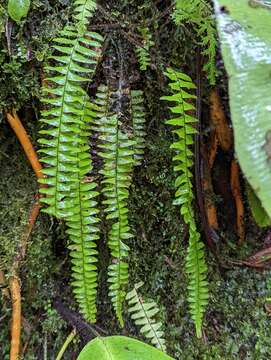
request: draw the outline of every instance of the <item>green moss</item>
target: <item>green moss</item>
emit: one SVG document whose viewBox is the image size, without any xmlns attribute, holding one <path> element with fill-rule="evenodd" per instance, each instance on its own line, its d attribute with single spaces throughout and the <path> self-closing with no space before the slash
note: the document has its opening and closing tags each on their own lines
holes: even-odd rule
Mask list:
<svg viewBox="0 0 271 360">
<path fill-rule="evenodd" d="M 43 73 L 41 66 L 41 62 L 45 60 L 49 54 L 49 47 L 50 41 L 54 38 L 58 30 L 70 19 L 70 8 L 66 5 L 70 5 L 70 1 L 56 2 L 53 6 L 47 1 L 39 1 L 37 0 L 32 2 L 31 9 L 26 19 L 18 24 L 8 19 L 6 12 L 4 7 L 0 6 L 0 34 L 2 47 L 0 51 L 0 108 L 5 109 L 15 108 L 19 109 L 29 103 L 35 103 L 39 96 L 40 84 Z M 4 29 L 6 24 L 10 33 L 8 36 Z"/>
<path fill-rule="evenodd" d="M 50 231 L 53 225 L 45 215 L 40 215 L 33 232 L 28 245 L 26 258 L 21 265 L 20 277 L 21 281 L 23 314 L 29 325 L 25 329 L 31 332 L 23 331 L 22 343 L 28 342 L 28 352 L 24 358 L 28 360 L 36 359 L 36 351 L 42 351 L 45 337 L 48 343 L 47 348 L 48 354 L 54 355 L 63 342 L 66 332 L 66 326 L 59 316 L 48 304 L 55 296 L 57 276 L 60 272 L 61 260 L 55 256 L 54 241 L 58 241 L 61 233 Z M 0 270 L 3 270 L 8 278 L 13 258 L 22 235 L 26 227 L 30 209 L 34 201 L 37 190 L 37 183 L 32 170 L 15 136 L 7 125 L 2 124 L 0 136 L 0 166 L 1 170 L 0 187 L 0 197 L 1 201 L 0 212 L 1 223 L 0 230 Z M 9 359 L 9 324 L 11 313 L 11 302 L 0 298 L 1 317 L 6 326 L 1 326 L 0 333 L 0 359 Z"/>
</svg>

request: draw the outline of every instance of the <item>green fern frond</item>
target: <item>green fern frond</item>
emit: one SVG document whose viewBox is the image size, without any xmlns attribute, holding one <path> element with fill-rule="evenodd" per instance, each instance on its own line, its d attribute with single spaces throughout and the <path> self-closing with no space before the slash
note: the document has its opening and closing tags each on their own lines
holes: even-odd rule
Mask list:
<svg viewBox="0 0 271 360">
<path fill-rule="evenodd" d="M 188 253 L 186 259 L 186 268 L 189 276 L 188 295 L 188 301 L 190 305 L 190 312 L 195 324 L 197 336 L 201 338 L 202 332 L 201 332 L 203 317 L 208 301 L 207 267 L 205 261 L 203 248 L 204 246 L 197 231 L 194 217 L 193 204 L 194 198 L 192 180 L 193 174 L 191 170 L 193 163 L 193 153 L 190 148 L 193 144 L 196 131 L 193 125 L 198 120 L 191 114 L 196 109 L 192 102 L 197 97 L 188 91 L 196 88 L 190 77 L 185 74 L 172 70 L 174 69 L 168 68 L 165 74 L 170 80 L 169 86 L 173 92 L 173 95 L 167 96 L 161 98 L 175 104 L 169 108 L 175 117 L 165 123 L 174 126 L 173 134 L 178 138 L 170 147 L 175 150 L 176 154 L 173 159 L 176 163 L 174 170 L 179 174 L 175 181 L 175 185 L 177 189 L 175 196 L 175 204 L 180 205 L 183 218 L 189 229 L 189 242 Z"/>
<path fill-rule="evenodd" d="M 163 323 L 155 321 L 154 317 L 159 313 L 159 309 L 157 305 L 154 301 L 146 302 L 145 303 L 143 299 L 138 290 L 143 286 L 143 282 L 138 282 L 135 286 L 133 290 L 127 294 L 126 299 L 128 302 L 128 312 L 131 313 L 131 317 L 134 321 L 136 325 L 140 326 L 140 332 L 148 339 L 150 339 L 151 343 L 159 349 L 164 352 L 166 352 L 166 348 L 165 344 L 164 333 L 161 329 Z"/>
<path fill-rule="evenodd" d="M 50 128 L 40 132 L 44 137 L 38 140 L 43 147 L 39 152 L 42 154 L 41 161 L 48 166 L 43 169 L 43 174 L 47 177 L 40 182 L 48 186 L 41 189 L 41 193 L 47 195 L 40 200 L 48 206 L 43 211 L 58 217 L 64 217 L 72 215 L 65 205 L 65 196 L 71 189 L 72 183 L 78 183 L 78 179 L 77 154 L 81 152 L 82 139 L 77 135 L 81 133 L 80 126 L 84 125 L 81 119 L 83 112 L 82 108 L 84 104 L 85 92 L 82 88 L 82 84 L 90 81 L 95 69 L 100 53 L 102 38 L 99 34 L 91 32 L 86 32 L 84 36 L 79 35 L 76 29 L 68 25 L 54 41 L 53 48 L 59 53 L 50 57 L 56 63 L 46 68 L 50 75 L 46 80 L 47 84 L 43 88 L 43 92 L 44 96 L 42 100 L 45 105 L 46 109 L 42 111 L 42 118 L 40 121 Z"/>
<path fill-rule="evenodd" d="M 95 131 L 99 132 L 100 120 L 101 118 L 110 116 L 109 115 L 110 103 L 111 96 L 111 92 L 108 86 L 101 84 L 98 88 L 96 95 L 95 102 L 97 107 L 96 108 L 97 125 L 94 129 Z"/>
<path fill-rule="evenodd" d="M 97 216 L 98 212 L 97 205 L 95 198 L 98 194 L 96 190 L 97 184 L 93 182 L 87 182 L 86 176 L 92 169 L 91 159 L 89 154 L 90 148 L 87 143 L 89 135 L 89 124 L 94 116 L 93 109 L 86 94 L 81 117 L 82 125 L 80 126 L 82 143 L 79 147 L 80 152 L 75 154 L 77 157 L 77 182 L 72 183 L 70 192 L 66 196 L 70 199 L 65 203 L 70 213 L 66 220 L 68 228 L 67 233 L 70 239 L 70 243 L 69 247 L 72 260 L 72 272 L 74 293 L 82 314 L 90 322 L 96 322 L 96 317 L 97 270 L 96 265 L 97 259 L 96 240 L 99 238 L 97 224 L 99 220 Z"/>
<path fill-rule="evenodd" d="M 93 16 L 93 14 L 97 7 L 96 0 L 74 0 L 74 18 L 78 24 L 83 24 L 81 25 L 86 26 L 88 23 L 88 19 Z"/>
<path fill-rule="evenodd" d="M 105 205 L 106 219 L 114 221 L 108 236 L 108 245 L 113 259 L 108 271 L 109 295 L 111 298 L 114 309 L 121 326 L 123 326 L 122 310 L 126 292 L 126 288 L 128 281 L 128 265 L 127 260 L 129 248 L 124 242 L 133 236 L 130 232 L 130 228 L 128 222 L 128 216 L 127 199 L 129 194 L 128 189 L 131 182 L 131 173 L 133 165 L 133 149 L 134 143 L 125 132 L 121 130 L 121 123 L 116 115 L 109 115 L 105 117 L 100 117 L 99 123 L 99 127 L 100 155 L 104 160 L 104 164 L 103 169 L 99 172 L 103 175 L 102 186 L 102 191 L 105 197 L 103 204 Z M 102 99 L 102 92 L 100 92 L 99 103 L 105 103 L 106 101 Z M 104 86 L 104 90 L 108 89 Z"/>
<path fill-rule="evenodd" d="M 143 93 L 141 90 L 131 90 L 131 112 L 133 128 L 134 139 L 135 143 L 134 148 L 134 154 L 135 166 L 140 165 L 144 156 L 145 142 L 146 131 L 145 130 L 145 125 L 146 121 L 145 116 Z"/>
<path fill-rule="evenodd" d="M 217 33 L 213 11 L 210 5 L 207 1 L 203 0 L 176 0 L 176 6 L 172 16 L 176 24 L 179 25 L 182 23 L 190 23 L 196 26 L 195 30 L 198 35 L 200 39 L 200 43 L 203 49 L 202 54 L 207 58 L 207 62 L 204 65 L 204 69 L 208 75 L 208 78 L 211 85 L 214 85 L 216 81 L 217 71 L 216 62 L 217 40 Z"/>
<path fill-rule="evenodd" d="M 147 70 L 151 63 L 150 51 L 154 44 L 153 40 L 152 39 L 152 35 L 149 30 L 148 28 L 140 28 L 139 31 L 143 39 L 143 46 L 141 46 L 137 47 L 135 51 L 139 62 L 140 68 L 140 70 L 145 71 Z"/>
</svg>

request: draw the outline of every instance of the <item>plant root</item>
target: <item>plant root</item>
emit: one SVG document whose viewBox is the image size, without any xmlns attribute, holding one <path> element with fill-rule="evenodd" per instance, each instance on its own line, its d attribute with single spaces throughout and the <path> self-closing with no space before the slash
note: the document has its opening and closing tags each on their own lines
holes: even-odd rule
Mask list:
<svg viewBox="0 0 271 360">
<path fill-rule="evenodd" d="M 21 289 L 19 275 L 20 265 L 26 255 L 27 246 L 34 226 L 40 211 L 40 203 L 38 199 L 34 204 L 30 212 L 27 226 L 25 231 L 22 236 L 15 256 L 14 256 L 9 283 L 9 287 L 12 304 L 11 342 L 10 360 L 18 360 L 20 355 L 21 329 L 22 320 L 21 305 Z M 39 178 L 43 178 L 42 171 L 41 173 L 42 168 L 34 148 L 15 110 L 13 110 L 13 115 L 7 112 L 7 119 L 21 144 L 28 159 L 38 179 Z"/>
<path fill-rule="evenodd" d="M 210 119 L 211 125 L 215 130 L 219 144 L 224 151 L 230 151 L 232 147 L 233 143 L 233 137 L 232 130 L 228 124 L 224 110 L 222 104 L 218 89 L 211 90 L 210 99 Z"/>
<path fill-rule="evenodd" d="M 244 214 L 244 207 L 241 190 L 239 174 L 239 166 L 236 160 L 232 160 L 231 167 L 231 186 L 233 197 L 235 201 L 236 211 L 236 220 L 237 232 L 239 239 L 239 244 L 240 244 L 244 241 L 245 237 L 245 233 Z"/>
<path fill-rule="evenodd" d="M 12 313 L 11 336 L 10 360 L 19 360 L 20 351 L 21 325 L 22 320 L 21 313 L 21 290 L 20 281 L 15 272 L 11 277 L 9 281 L 9 285 L 11 297 L 12 305 Z"/>
<path fill-rule="evenodd" d="M 42 178 L 43 176 L 41 172 L 42 168 L 34 148 L 17 114 L 15 110 L 13 110 L 13 116 L 9 113 L 7 113 L 7 119 L 9 123 L 16 135 L 21 144 L 30 163 L 37 177 L 38 178 Z"/>
</svg>

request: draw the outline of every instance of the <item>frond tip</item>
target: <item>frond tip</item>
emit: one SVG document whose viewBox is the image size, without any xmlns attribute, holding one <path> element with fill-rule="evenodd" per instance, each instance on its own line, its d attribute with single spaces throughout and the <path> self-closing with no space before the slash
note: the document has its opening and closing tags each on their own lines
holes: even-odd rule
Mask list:
<svg viewBox="0 0 271 360">
<path fill-rule="evenodd" d="M 144 71 L 148 70 L 147 69 L 151 64 L 151 57 L 150 53 L 152 46 L 153 48 L 154 43 L 152 39 L 152 35 L 148 28 L 142 28 L 138 30 L 142 36 L 143 40 L 143 46 L 138 46 L 135 51 L 137 56 L 140 67 L 140 70 Z"/>
<path fill-rule="evenodd" d="M 175 204 L 180 205 L 182 216 L 189 229 L 189 242 L 188 251 L 186 259 L 186 268 L 189 276 L 188 295 L 188 300 L 190 308 L 190 312 L 196 328 L 196 333 L 198 337 L 202 337 L 202 323 L 204 314 L 208 301 L 207 267 L 205 261 L 203 248 L 204 246 L 197 231 L 193 208 L 193 202 L 194 198 L 192 180 L 193 175 L 191 168 L 193 165 L 193 153 L 190 148 L 194 141 L 194 137 L 196 130 L 193 125 L 198 120 L 192 115 L 195 108 L 193 102 L 197 96 L 190 94 L 189 90 L 196 88 L 190 77 L 181 72 L 168 68 L 165 74 L 171 81 L 169 85 L 174 95 L 163 96 L 162 99 L 174 103 L 174 106 L 170 106 L 170 110 L 175 116 L 165 123 L 175 127 L 172 133 L 176 136 L 176 140 L 170 147 L 175 150 L 176 155 L 172 158 L 176 164 L 174 169 L 178 174 L 175 182 L 175 186 L 177 190 L 175 196 Z"/>
<path fill-rule="evenodd" d="M 143 282 L 138 282 L 134 287 L 134 289 L 127 294 L 126 299 L 128 302 L 128 312 L 131 313 L 131 317 L 135 322 L 136 325 L 140 326 L 140 332 L 145 335 L 147 339 L 150 339 L 152 344 L 162 351 L 166 353 L 166 348 L 165 344 L 164 333 L 161 329 L 163 323 L 155 321 L 154 317 L 159 313 L 159 309 L 157 305 L 154 301 L 145 302 L 140 295 L 138 289 L 143 286 Z"/>
<path fill-rule="evenodd" d="M 74 0 L 74 18 L 78 23 L 83 25 L 85 26 L 88 24 L 88 20 L 93 14 L 97 7 L 96 1 L 94 0 Z"/>
<path fill-rule="evenodd" d="M 215 85 L 216 81 L 217 73 L 216 61 L 217 45 L 217 33 L 215 21 L 212 8 L 208 1 L 204 0 L 176 0 L 176 6 L 174 11 L 172 15 L 173 19 L 178 26 L 182 23 L 189 23 L 193 25 L 198 36 L 202 47 L 202 55 L 206 56 L 206 61 L 203 67 L 207 74 L 209 81 L 211 85 Z"/>
</svg>

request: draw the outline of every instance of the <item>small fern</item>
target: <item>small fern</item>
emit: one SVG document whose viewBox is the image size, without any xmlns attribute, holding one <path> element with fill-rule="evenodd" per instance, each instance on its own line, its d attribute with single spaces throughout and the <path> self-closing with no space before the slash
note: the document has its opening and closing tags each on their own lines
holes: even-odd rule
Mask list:
<svg viewBox="0 0 271 360">
<path fill-rule="evenodd" d="M 193 153 L 190 148 L 194 141 L 193 138 L 196 132 L 192 124 L 198 121 L 191 113 L 195 108 L 192 102 L 197 97 L 186 91 L 196 89 L 190 77 L 185 74 L 172 70 L 174 69 L 168 68 L 165 74 L 171 81 L 169 85 L 174 95 L 164 96 L 161 98 L 175 104 L 169 108 L 175 117 L 167 121 L 167 124 L 174 126 L 173 134 L 177 136 L 177 140 L 170 147 L 175 150 L 176 154 L 173 159 L 176 163 L 174 170 L 180 174 L 176 177 L 175 185 L 177 189 L 175 196 L 176 196 L 175 204 L 180 205 L 183 218 L 189 229 L 189 242 L 188 251 L 186 259 L 186 268 L 189 276 L 188 295 L 188 301 L 190 305 L 190 312 L 195 324 L 197 336 L 201 338 L 202 334 L 201 330 L 204 313 L 208 300 L 208 286 L 206 278 L 207 268 L 204 256 L 204 247 L 196 227 L 193 208 L 193 198 L 194 200 L 192 180 L 193 174 L 190 169 L 193 165 Z"/>
<path fill-rule="evenodd" d="M 159 309 L 154 301 L 144 302 L 144 301 L 138 291 L 143 284 L 143 282 L 138 282 L 135 286 L 133 290 L 127 294 L 126 299 L 128 302 L 128 312 L 131 313 L 131 317 L 140 328 L 140 332 L 148 339 L 150 339 L 151 343 L 159 349 L 164 352 L 166 352 L 166 349 L 164 336 L 164 332 L 161 330 L 162 324 L 161 322 L 157 322 L 154 318 L 157 313 L 159 313 Z"/>
<path fill-rule="evenodd" d="M 144 156 L 145 142 L 146 131 L 145 130 L 145 117 L 143 93 L 141 90 L 131 90 L 131 113 L 133 128 L 134 139 L 135 143 L 134 148 L 134 158 L 136 166 L 140 165 Z"/>
<path fill-rule="evenodd" d="M 47 78 L 48 85 L 43 87 L 43 92 L 44 96 L 42 100 L 48 109 L 43 110 L 41 122 L 49 126 L 49 129 L 41 130 L 40 133 L 46 136 L 38 140 L 44 147 L 38 151 L 42 154 L 41 161 L 48 166 L 42 171 L 46 177 L 39 182 L 48 185 L 39 191 L 47 196 L 40 200 L 48 206 L 43 211 L 58 217 L 65 217 L 70 215 L 65 206 L 65 196 L 71 189 L 71 184 L 78 181 L 77 155 L 80 151 L 80 145 L 82 141 L 78 135 L 80 131 L 82 108 L 84 104 L 85 91 L 82 89 L 81 84 L 89 81 L 95 69 L 99 57 L 102 38 L 99 34 L 86 32 L 84 36 L 79 35 L 76 29 L 68 25 L 65 29 L 60 32 L 60 37 L 55 39 L 53 47 L 61 55 L 54 55 L 50 58 L 55 61 L 55 66 L 47 66 L 46 70 L 52 75 Z"/>
<path fill-rule="evenodd" d="M 147 70 L 151 63 L 150 51 L 154 43 L 152 39 L 152 35 L 149 30 L 148 28 L 140 28 L 139 31 L 143 39 L 143 46 L 141 46 L 137 47 L 135 51 L 139 62 L 140 68 L 140 70 L 145 71 Z"/>
<path fill-rule="evenodd" d="M 216 81 L 217 72 L 216 61 L 217 39 L 217 34 L 215 22 L 212 9 L 208 2 L 204 0 L 176 0 L 176 7 L 173 13 L 173 18 L 176 24 L 179 25 L 182 23 L 190 23 L 196 26 L 196 31 L 200 39 L 200 43 L 203 49 L 202 54 L 207 57 L 207 61 L 204 65 L 204 69 L 207 73 L 210 84 L 214 85 Z"/>
<path fill-rule="evenodd" d="M 131 182 L 131 175 L 133 164 L 133 151 L 134 141 L 129 139 L 129 135 L 122 130 L 122 125 L 117 115 L 109 113 L 110 92 L 107 86 L 100 86 L 98 93 L 96 102 L 99 108 L 97 112 L 99 119 L 99 126 L 95 128 L 99 133 L 100 150 L 99 154 L 104 160 L 104 166 L 100 172 L 103 176 L 102 185 L 102 192 L 105 197 L 103 204 L 105 205 L 106 219 L 114 221 L 108 235 L 108 245 L 113 259 L 108 271 L 109 295 L 111 298 L 114 309 L 121 326 L 123 326 L 122 310 L 125 297 L 128 280 L 128 265 L 127 260 L 129 247 L 123 242 L 132 237 L 128 221 L 128 216 L 127 201 L 129 194 L 128 189 Z"/>
<path fill-rule="evenodd" d="M 74 0 L 74 18 L 76 22 L 84 28 L 88 24 L 88 20 L 93 14 L 97 7 L 96 1 L 94 0 Z"/>
</svg>

